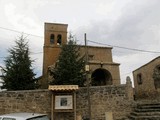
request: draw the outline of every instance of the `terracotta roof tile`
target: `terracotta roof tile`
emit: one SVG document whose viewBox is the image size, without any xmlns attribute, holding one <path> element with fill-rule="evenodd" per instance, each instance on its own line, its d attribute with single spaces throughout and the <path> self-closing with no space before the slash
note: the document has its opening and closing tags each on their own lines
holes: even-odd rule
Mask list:
<svg viewBox="0 0 160 120">
<path fill-rule="evenodd" d="M 79 89 L 78 86 L 79 85 L 49 85 L 49 88 L 47 89 L 54 91 L 74 91 Z"/>
</svg>

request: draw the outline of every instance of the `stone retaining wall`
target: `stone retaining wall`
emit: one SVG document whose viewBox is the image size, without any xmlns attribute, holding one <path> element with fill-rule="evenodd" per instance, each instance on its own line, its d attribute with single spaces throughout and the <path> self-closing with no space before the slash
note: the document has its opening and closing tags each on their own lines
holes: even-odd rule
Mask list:
<svg viewBox="0 0 160 120">
<path fill-rule="evenodd" d="M 91 87 L 90 86 L 90 90 L 91 110 L 92 120 L 105 120 L 105 113 L 108 112 L 113 114 L 113 116 L 114 120 L 116 120 L 124 118 L 132 111 L 133 107 L 133 91 L 132 87 L 126 84 L 127 85 L 111 86 Z M 28 91 L 18 91 L 0 92 L 0 114 L 8 113 L 13 112 L 36 112 L 45 113 L 49 114 L 50 117 L 51 113 L 51 92 L 47 90 L 30 90 Z M 77 111 L 77 115 L 82 117 L 84 118 L 88 116 L 88 99 L 87 88 L 83 87 L 85 88 L 80 88 L 77 92 L 76 96 L 77 100 L 77 107 L 76 105 Z M 68 120 L 71 120 L 72 116 L 69 112 L 65 116 L 69 115 L 70 116 Z"/>
<path fill-rule="evenodd" d="M 129 115 L 133 108 L 133 97 L 131 96 L 129 97 L 128 95 L 129 91 L 127 92 L 128 88 L 124 85 L 120 85 L 122 86 L 115 86 L 105 87 L 107 86 L 99 87 L 91 87 L 90 90 L 91 110 L 92 120 L 105 120 L 105 113 L 110 112 L 112 112 L 114 120 L 115 119 L 120 119 L 125 118 Z M 77 96 L 77 114 L 82 116 L 83 117 L 87 117 L 88 113 L 88 104 L 87 90 L 86 88 L 82 88 L 78 91 Z"/>
<path fill-rule="evenodd" d="M 15 112 L 37 112 L 50 114 L 50 112 L 51 106 L 50 108 L 51 100 L 51 95 L 49 91 L 47 90 L 30 90 L 26 91 L 12 91 L 0 92 L 0 114 Z"/>
</svg>

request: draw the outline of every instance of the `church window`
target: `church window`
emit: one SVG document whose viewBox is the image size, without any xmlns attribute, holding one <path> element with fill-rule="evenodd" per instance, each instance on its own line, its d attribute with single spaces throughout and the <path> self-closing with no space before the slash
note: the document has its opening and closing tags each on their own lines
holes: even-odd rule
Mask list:
<svg viewBox="0 0 160 120">
<path fill-rule="evenodd" d="M 142 83 L 142 74 L 140 73 L 138 74 L 137 75 L 137 82 L 140 86 Z"/>
<path fill-rule="evenodd" d="M 88 54 L 89 60 L 93 60 L 94 56 L 93 54 L 89 54 L 89 56 Z"/>
<path fill-rule="evenodd" d="M 57 45 L 61 45 L 62 41 L 62 35 L 59 34 L 57 37 Z"/>
<path fill-rule="evenodd" d="M 55 34 L 51 34 L 50 37 L 50 43 L 53 44 L 54 44 L 54 40 L 55 42 L 54 38 L 55 40 L 54 35 Z"/>
</svg>

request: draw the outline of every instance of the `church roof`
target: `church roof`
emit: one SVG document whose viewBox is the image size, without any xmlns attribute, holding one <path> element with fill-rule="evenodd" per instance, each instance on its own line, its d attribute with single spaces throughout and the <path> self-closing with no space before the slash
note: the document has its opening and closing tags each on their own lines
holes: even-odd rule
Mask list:
<svg viewBox="0 0 160 120">
<path fill-rule="evenodd" d="M 88 48 L 93 48 L 106 49 L 112 49 L 114 47 L 106 46 L 108 47 L 104 46 L 97 46 L 91 45 L 87 45 L 87 49 Z M 77 45 L 81 47 L 86 47 L 85 45 Z"/>
</svg>

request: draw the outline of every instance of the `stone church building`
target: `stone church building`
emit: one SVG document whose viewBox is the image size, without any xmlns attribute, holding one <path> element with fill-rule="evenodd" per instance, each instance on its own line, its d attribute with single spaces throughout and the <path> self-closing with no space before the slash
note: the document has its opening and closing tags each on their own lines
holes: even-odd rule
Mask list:
<svg viewBox="0 0 160 120">
<path fill-rule="evenodd" d="M 89 65 L 90 67 L 91 79 L 99 82 L 100 85 L 119 85 L 120 83 L 120 78 L 119 65 L 121 64 L 113 62 L 112 55 L 112 47 L 105 47 L 91 46 L 87 46 L 88 50 Z M 66 24 L 49 23 L 45 23 L 45 27 L 44 34 L 45 35 L 43 51 L 44 52 L 43 63 L 43 72 L 42 79 L 40 82 L 40 83 L 42 86 L 42 88 L 48 88 L 48 71 L 49 67 L 53 65 L 57 62 L 58 58 L 61 48 L 62 45 L 67 43 L 67 29 L 68 25 Z M 83 56 L 85 53 L 85 46 L 80 46 L 80 52 Z"/>
<path fill-rule="evenodd" d="M 153 76 L 155 69 L 158 73 L 160 70 L 160 56 L 159 56 L 147 63 L 133 71 L 134 84 L 135 88 L 135 97 L 138 99 L 155 99 L 159 97 L 160 99 L 160 81 L 158 80 L 153 79 Z"/>
</svg>

